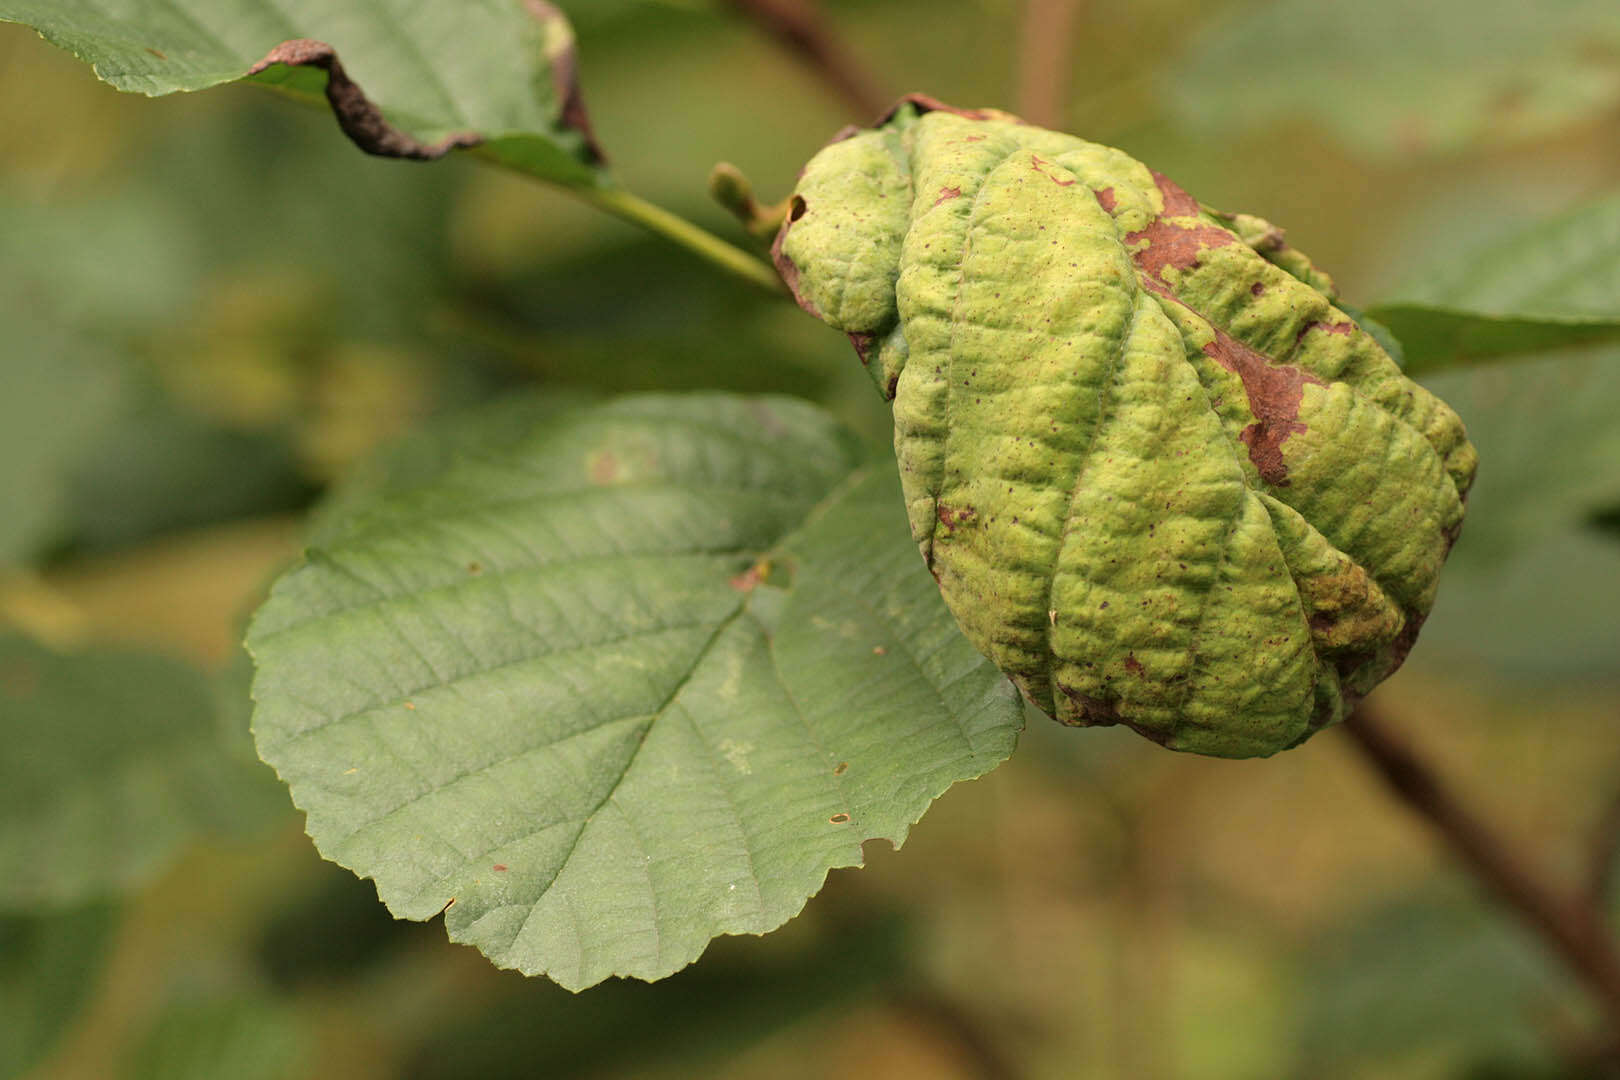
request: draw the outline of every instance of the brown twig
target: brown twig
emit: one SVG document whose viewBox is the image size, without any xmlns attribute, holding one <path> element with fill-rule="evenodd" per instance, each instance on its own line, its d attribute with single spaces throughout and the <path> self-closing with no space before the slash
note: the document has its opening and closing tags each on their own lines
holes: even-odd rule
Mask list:
<svg viewBox="0 0 1620 1080">
<path fill-rule="evenodd" d="M 1620 1031 L 1620 950 L 1600 914 L 1592 905 L 1587 894 L 1563 890 L 1548 880 L 1541 868 L 1510 848 L 1475 812 L 1461 803 L 1411 745 L 1393 732 L 1379 716 L 1364 705 L 1344 723 L 1356 743 L 1400 799 L 1437 829 L 1466 867 L 1556 953 L 1599 1002 L 1614 1031 Z"/>
<path fill-rule="evenodd" d="M 1608 910 L 1613 898 L 1617 864 L 1620 860 L 1620 790 L 1611 796 L 1593 830 L 1587 884 L 1592 906 L 1601 912 Z"/>
<path fill-rule="evenodd" d="M 980 1020 L 955 999 L 937 990 L 922 986 L 913 986 L 896 991 L 891 1001 L 895 1008 L 954 1044 L 957 1058 L 982 1080 L 1016 1080 L 1024 1074 L 1004 1053 L 997 1040 Z"/>
<path fill-rule="evenodd" d="M 814 0 L 727 0 L 731 7 L 754 23 L 800 60 L 824 85 L 849 106 L 863 124 L 874 122 L 892 102 L 892 96 L 884 93 L 877 81 L 836 36 Z"/>
<path fill-rule="evenodd" d="M 1025 16 L 1021 33 L 1019 66 L 1018 111 L 1022 118 L 1039 127 L 1062 129 L 1066 118 L 1071 48 L 1075 24 L 1079 14 L 1079 0 L 1025 0 Z"/>
</svg>

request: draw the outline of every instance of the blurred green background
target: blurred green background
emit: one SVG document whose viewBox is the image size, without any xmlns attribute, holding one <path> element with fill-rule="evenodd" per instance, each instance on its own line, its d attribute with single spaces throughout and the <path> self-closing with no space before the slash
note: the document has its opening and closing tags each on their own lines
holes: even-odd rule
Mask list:
<svg viewBox="0 0 1620 1080">
<path fill-rule="evenodd" d="M 393 922 L 368 885 L 317 858 L 283 789 L 251 757 L 240 627 L 271 576 L 295 555 L 306 509 L 350 464 L 430 417 L 529 384 L 566 392 L 710 387 L 790 392 L 823 402 L 877 445 L 888 416 L 841 335 L 529 180 L 456 159 L 425 167 L 363 158 L 324 116 L 247 87 L 155 100 L 119 95 L 20 26 L 0 26 L 0 315 L 7 329 L 0 379 L 0 725 L 70 715 L 159 717 L 166 761 L 198 751 L 184 807 L 158 806 L 107 844 L 97 881 L 65 881 L 28 821 L 0 821 L 0 865 L 42 864 L 0 903 L 0 1077 L 269 1077 L 1545 1077 L 1571 1075 L 1591 1047 L 1594 1016 L 1563 970 L 1452 866 L 1335 732 L 1269 762 L 1213 761 L 1168 753 L 1126 732 L 1064 730 L 1036 716 L 1008 766 L 941 799 L 900 855 L 872 845 L 865 871 L 838 871 L 802 917 L 769 938 L 721 939 L 695 967 L 657 985 L 610 984 L 577 997 L 493 967 L 435 927 Z M 1620 7 L 1604 2 L 1076 2 L 1061 80 L 1044 77 L 1026 22 L 1047 0 L 870 0 L 826 5 L 835 27 L 885 90 L 1016 111 L 1134 153 L 1212 204 L 1278 221 L 1358 305 L 1395 295 L 1535 219 L 1620 188 Z M 1468 523 L 1419 648 L 1375 700 L 1518 842 L 1571 882 L 1593 877 L 1595 836 L 1620 782 L 1620 347 L 1602 347 L 1429 379 L 1463 416 L 1484 460 Z M 857 116 L 727 5 L 699 0 L 575 0 L 585 88 L 596 128 L 625 186 L 747 244 L 703 188 L 711 164 L 732 160 L 772 199 L 834 130 Z"/>
</svg>

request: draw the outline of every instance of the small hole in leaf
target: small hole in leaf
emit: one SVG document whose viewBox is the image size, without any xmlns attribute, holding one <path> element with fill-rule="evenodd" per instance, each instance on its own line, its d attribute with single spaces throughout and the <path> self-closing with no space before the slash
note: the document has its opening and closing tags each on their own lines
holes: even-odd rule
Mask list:
<svg viewBox="0 0 1620 1080">
<path fill-rule="evenodd" d="M 829 820 L 831 824 L 841 824 L 848 823 L 851 819 L 849 813 L 840 813 L 832 816 Z"/>
<path fill-rule="evenodd" d="M 802 196 L 795 195 L 792 199 L 790 206 L 789 221 L 796 222 L 801 219 L 807 210 L 807 205 Z"/>
</svg>

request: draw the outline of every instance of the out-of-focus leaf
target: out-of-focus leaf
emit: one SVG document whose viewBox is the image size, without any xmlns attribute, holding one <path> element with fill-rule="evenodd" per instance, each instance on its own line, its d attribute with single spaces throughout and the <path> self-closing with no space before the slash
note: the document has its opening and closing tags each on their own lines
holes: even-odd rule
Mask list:
<svg viewBox="0 0 1620 1080">
<path fill-rule="evenodd" d="M 1547 0 L 1533 4 L 1463 0 L 1367 0 L 1354 4 L 1325 3 L 1320 0 L 1270 0 L 1219 23 L 1195 44 L 1172 81 L 1172 102 L 1185 121 L 1207 132 L 1293 119 L 1328 127 L 1356 146 L 1389 155 L 1452 149 L 1476 142 L 1534 135 L 1598 114 L 1620 101 L 1620 8 L 1608 0 Z"/>
<path fill-rule="evenodd" d="M 1424 381 L 1458 410 L 1481 456 L 1479 480 L 1470 494 L 1469 517 L 1455 554 L 1454 564 L 1497 559 L 1584 520 L 1593 509 L 1620 501 L 1620 347 L 1598 347 L 1574 355 L 1437 375 Z"/>
<path fill-rule="evenodd" d="M 457 146 L 480 146 L 498 161 L 557 183 L 586 188 L 603 183 L 601 160 L 579 97 L 572 29 L 560 11 L 546 0 L 467 0 L 454 4 L 423 4 L 400 0 L 375 0 L 361 7 L 310 0 L 136 0 L 112 9 L 90 0 L 3 0 L 0 20 L 24 23 L 92 65 L 100 78 L 121 90 L 153 95 L 199 90 L 247 78 L 315 103 L 327 97 L 348 134 L 367 151 L 396 157 L 434 158 Z"/>
<path fill-rule="evenodd" d="M 328 985 L 383 965 L 400 949 L 444 944 L 438 928 L 395 919 L 379 901 L 374 887 L 331 863 L 319 863 L 321 872 L 312 888 L 280 898 L 273 917 L 263 931 L 256 948 L 259 964 L 276 988 L 290 992 L 324 984 Z"/>
<path fill-rule="evenodd" d="M 1424 645 L 1414 651 L 1412 662 L 1418 670 L 1433 662 L 1438 670 L 1454 670 L 1459 661 L 1482 668 L 1501 678 L 1574 677 L 1614 679 L 1620 672 L 1620 581 L 1620 545 L 1590 529 L 1573 524 L 1538 538 L 1535 542 L 1498 559 L 1479 561 L 1460 557 L 1451 569 L 1445 593 L 1424 629 Z"/>
<path fill-rule="evenodd" d="M 733 949 L 654 987 L 619 981 L 598 987 L 587 995 L 571 996 L 550 985 L 525 985 L 428 1039 L 413 1056 L 406 1073 L 413 1080 L 447 1080 L 470 1075 L 492 1080 L 608 1074 L 615 1068 L 639 1075 L 636 1066 L 671 1068 L 684 1075 L 707 1075 L 746 1046 L 813 1014 L 854 1005 L 885 986 L 904 982 L 908 976 L 906 924 L 891 912 L 878 909 L 851 923 L 817 928 L 814 935 L 787 953 L 774 952 L 768 960 Z M 531 1022 L 536 1015 L 550 1018 L 548 1023 Z"/>
<path fill-rule="evenodd" d="M 169 1005 L 135 1051 L 125 1076 L 130 1080 L 214 1080 L 227 1076 L 235 1080 L 278 1080 L 301 1075 L 300 1063 L 307 1067 L 313 1041 L 312 1034 L 288 1006 L 270 997 L 241 994 L 208 1001 L 180 1002 Z"/>
<path fill-rule="evenodd" d="M 439 418 L 428 432 L 406 438 L 361 462 L 315 510 L 309 530 L 311 546 L 326 547 L 365 522 L 367 513 L 385 498 L 430 484 L 460 463 L 501 455 L 544 429 L 565 412 L 590 406 L 590 395 L 577 391 L 512 394 L 474 409 Z"/>
<path fill-rule="evenodd" d="M 1500 674 L 1571 674 L 1615 671 L 1615 641 L 1620 640 L 1620 551 L 1586 526 L 1593 510 L 1620 503 L 1620 469 L 1620 348 L 1599 347 L 1576 354 L 1439 374 L 1425 382 L 1459 411 L 1481 456 L 1479 479 L 1471 493 L 1468 520 L 1448 565 L 1446 583 L 1413 661 L 1421 666 L 1428 654 L 1482 662 Z"/>
<path fill-rule="evenodd" d="M 279 582 L 248 635 L 259 669 L 255 729 L 261 753 L 289 783 L 320 849 L 376 884 L 397 916 L 424 920 L 444 910 L 451 938 L 477 945 L 497 962 L 580 989 L 615 974 L 657 979 L 690 963 L 717 934 L 766 933 L 794 915 L 834 867 L 861 864 L 863 840 L 901 841 L 928 804 L 955 781 L 979 776 L 1010 754 L 1023 711 L 1008 686 L 959 634 L 905 533 L 894 483 L 859 469 L 852 443 L 823 415 L 790 399 L 640 396 L 551 416 L 504 446 L 485 445 L 458 458 L 431 483 L 324 520 L 322 545 Z"/>
<path fill-rule="evenodd" d="M 1468 251 L 1437 243 L 1432 262 L 1410 278 L 1394 299 L 1372 307 L 1369 313 L 1390 328 L 1405 348 L 1408 372 L 1421 374 L 1473 361 L 1531 354 L 1620 337 L 1620 194 L 1578 208 Z"/>
<path fill-rule="evenodd" d="M 68 478 L 117 406 L 123 387 L 116 368 L 77 339 L 38 324 L 19 304 L 5 303 L 7 343 L 0 361 L 0 491 L 5 492 L 0 508 L 0 565 L 25 562 L 65 531 L 69 505 L 64 491 Z"/>
<path fill-rule="evenodd" d="M 1620 540 L 1620 506 L 1606 508 L 1593 512 L 1588 519 L 1588 524 L 1601 533 L 1613 539 Z"/>
<path fill-rule="evenodd" d="M 223 745 L 214 691 L 205 677 L 179 663 L 145 653 L 105 650 L 59 655 L 17 635 L 0 635 L 0 782 L 0 910 L 24 910 L 73 904 L 139 886 L 161 869 L 188 841 L 210 832 L 250 827 L 241 798 L 244 785 L 259 781 L 258 765 L 232 756 Z"/>
<path fill-rule="evenodd" d="M 1467 899 L 1423 898 L 1376 909 L 1301 956 L 1303 1007 L 1300 1036 L 1300 1071 L 1311 1073 L 1316 1062 L 1331 1061 L 1346 1069 L 1352 1062 L 1383 1076 L 1375 1067 L 1399 1062 L 1417 1052 L 1435 1068 L 1426 1075 L 1453 1075 L 1439 1065 L 1447 1057 L 1457 1066 L 1488 1055 L 1528 1062 L 1545 1061 L 1546 1047 L 1536 1017 L 1563 992 L 1544 952 L 1497 913 Z"/>
<path fill-rule="evenodd" d="M 245 432 L 210 423 L 162 398 L 153 398 L 143 407 L 133 407 L 104 425 L 67 480 L 66 495 L 76 548 L 91 552 L 108 551 L 135 544 L 159 534 L 238 517 L 294 510 L 311 500 L 312 490 L 286 441 L 267 433 Z"/>
<path fill-rule="evenodd" d="M 42 915 L 0 915 L 0 1017 L 0 1078 L 20 1075 L 44 1053 L 72 1021 L 94 985 L 94 979 L 105 958 L 115 924 L 115 910 L 99 905 Z"/>
</svg>

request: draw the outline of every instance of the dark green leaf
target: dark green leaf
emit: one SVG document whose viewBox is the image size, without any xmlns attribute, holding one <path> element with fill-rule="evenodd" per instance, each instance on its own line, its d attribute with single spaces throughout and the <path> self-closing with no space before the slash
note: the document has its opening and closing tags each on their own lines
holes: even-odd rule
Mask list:
<svg viewBox="0 0 1620 1080">
<path fill-rule="evenodd" d="M 1412 277 L 1394 299 L 1372 307 L 1369 313 L 1390 328 L 1405 348 L 1408 371 L 1421 374 L 1481 360 L 1525 355 L 1620 338 L 1620 196 L 1611 196 L 1486 243 L 1480 250 L 1461 251 L 1448 247 Z"/>
<path fill-rule="evenodd" d="M 20 1075 L 46 1052 L 76 1016 L 106 956 L 116 922 L 114 909 L 99 905 L 44 915 L 0 916 L 0 1017 L 0 1078 Z"/>
<path fill-rule="evenodd" d="M 1544 954 L 1494 912 L 1469 899 L 1428 896 L 1378 908 L 1347 925 L 1302 956 L 1304 981 L 1309 991 L 1304 1000 L 1300 1068 L 1308 1074 L 1314 1062 L 1362 1063 L 1357 1075 L 1385 1075 L 1377 1066 L 1402 1062 L 1419 1053 L 1437 1066 L 1448 1058 L 1459 1064 L 1490 1054 L 1534 1061 L 1546 1054 L 1534 1020 L 1558 999 L 1559 983 Z M 1425 1075 L 1451 1075 L 1443 1069 Z"/>
<path fill-rule="evenodd" d="M 657 979 L 691 962 L 717 934 L 766 933 L 794 915 L 834 867 L 860 865 L 865 839 L 901 841 L 932 800 L 955 781 L 980 776 L 1010 753 L 1023 712 L 1008 685 L 962 639 L 907 536 L 890 465 L 860 471 L 853 445 L 823 414 L 789 399 L 644 396 L 556 413 L 422 469 L 433 481 L 325 520 L 322 545 L 279 582 L 248 635 L 258 666 L 255 726 L 261 752 L 290 784 L 321 852 L 375 882 L 397 916 L 425 920 L 444 909 L 451 938 L 477 945 L 498 963 L 581 989 L 614 974 Z"/>
<path fill-rule="evenodd" d="M 656 1068 L 676 1076 L 711 1075 L 774 1032 L 833 1010 L 857 1007 L 887 987 L 908 985 L 918 978 L 907 956 L 908 925 L 867 897 L 860 917 L 818 927 L 789 944 L 773 939 L 770 949 L 732 949 L 655 986 L 621 982 L 598 987 L 589 995 L 571 996 L 551 984 L 524 983 L 427 1039 L 411 1059 L 411 1080 L 447 1080 L 474 1075 L 486 1080 L 597 1075 L 647 1075 Z M 531 1023 L 536 1015 L 547 1016 L 547 1024 Z"/>
<path fill-rule="evenodd" d="M 1441 373 L 1425 382 L 1458 409 L 1481 456 L 1479 480 L 1470 494 L 1469 518 L 1448 565 L 1446 589 L 1424 629 L 1424 647 L 1414 651 L 1414 663 L 1482 662 L 1497 674 L 1553 674 L 1561 676 L 1615 671 L 1615 641 L 1620 639 L 1620 549 L 1585 524 L 1595 509 L 1620 503 L 1620 423 L 1620 349 L 1610 346 L 1572 355 L 1528 359 L 1521 362 Z"/>
</svg>

